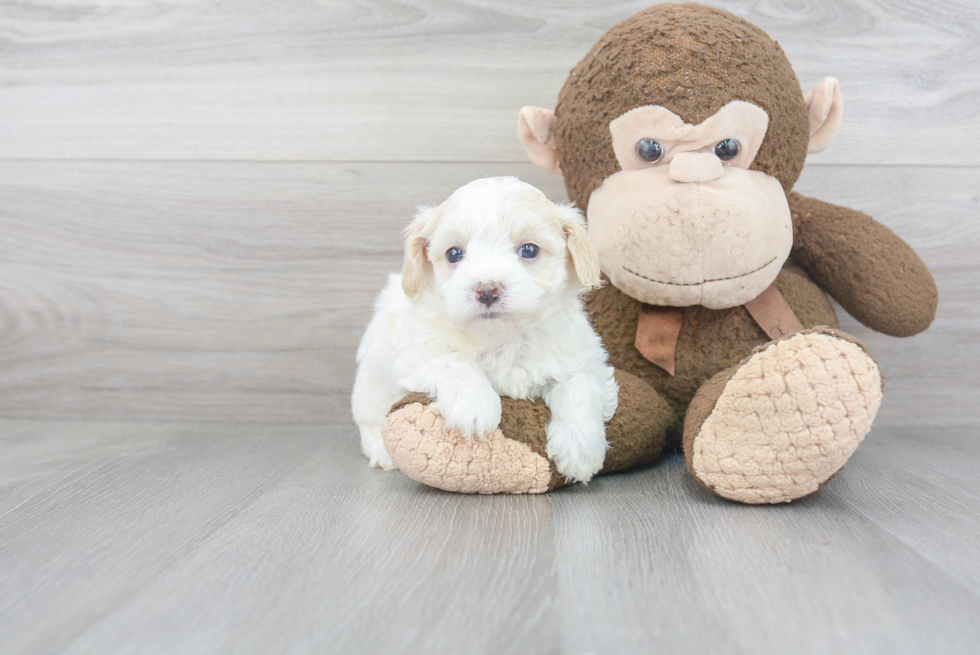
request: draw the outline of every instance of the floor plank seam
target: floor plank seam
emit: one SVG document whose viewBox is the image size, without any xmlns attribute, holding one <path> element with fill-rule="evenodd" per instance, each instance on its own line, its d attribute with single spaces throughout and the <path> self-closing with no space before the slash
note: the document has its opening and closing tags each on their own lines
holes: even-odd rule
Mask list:
<svg viewBox="0 0 980 655">
<path fill-rule="evenodd" d="M 957 587 L 980 600 L 980 590 L 960 578 L 931 556 L 918 550 L 915 546 L 909 543 L 900 535 L 896 534 L 887 527 L 882 525 L 876 518 L 850 503 L 846 497 L 838 496 L 830 501 L 832 504 L 839 505 L 843 508 L 861 517 L 865 523 L 870 524 L 879 535 L 886 537 L 898 544 L 905 550 L 912 554 L 920 561 L 927 564 L 930 569 L 934 570 L 950 581 Z"/>
<path fill-rule="evenodd" d="M 195 536 L 187 539 L 179 546 L 171 550 L 166 562 L 138 586 L 114 601 L 111 606 L 105 608 L 98 618 L 83 628 L 65 644 L 65 650 L 102 624 L 124 609 L 128 602 L 151 587 L 167 573 L 191 555 L 205 547 L 232 521 L 251 507 L 289 474 L 316 456 L 314 453 L 300 459 L 294 466 L 288 467 L 262 484 L 255 487 L 238 502 L 233 509 L 225 511 L 209 521 L 207 527 Z"/>
</svg>

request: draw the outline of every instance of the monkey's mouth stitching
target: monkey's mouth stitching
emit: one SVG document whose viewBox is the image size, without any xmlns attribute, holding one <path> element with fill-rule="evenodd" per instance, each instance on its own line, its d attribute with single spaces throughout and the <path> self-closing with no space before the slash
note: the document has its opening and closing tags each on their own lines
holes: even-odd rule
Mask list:
<svg viewBox="0 0 980 655">
<path fill-rule="evenodd" d="M 636 272 L 624 266 L 623 269 L 636 276 L 655 283 L 676 286 L 695 286 L 712 282 L 721 281 L 725 281 L 743 278 L 753 274 L 767 267 L 777 260 L 774 256 L 770 261 L 755 269 L 744 274 L 722 278 L 710 279 L 692 283 L 683 283 L 662 281 L 651 278 Z"/>
</svg>

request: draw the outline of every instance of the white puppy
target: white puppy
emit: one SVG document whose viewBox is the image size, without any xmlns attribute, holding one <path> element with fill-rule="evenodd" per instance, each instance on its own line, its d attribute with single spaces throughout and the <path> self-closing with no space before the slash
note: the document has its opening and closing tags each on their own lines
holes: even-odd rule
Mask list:
<svg viewBox="0 0 980 655">
<path fill-rule="evenodd" d="M 618 408 L 618 388 L 604 348 L 585 315 L 580 298 L 585 289 L 600 286 L 598 253 L 587 236 L 581 213 L 572 207 L 553 204 L 539 190 L 512 177 L 478 179 L 460 188 L 439 208 L 422 207 L 408 227 L 402 276 L 391 274 L 357 353 L 358 369 L 352 397 L 353 416 L 359 427 L 363 449 L 373 467 L 394 468 L 382 441 L 382 426 L 391 405 L 411 391 L 430 394 L 449 427 L 475 439 L 497 428 L 501 418 L 500 395 L 523 399 L 544 398 L 553 416 L 547 427 L 548 452 L 560 473 L 571 481 L 587 481 L 602 467 L 607 447 L 604 424 Z"/>
</svg>

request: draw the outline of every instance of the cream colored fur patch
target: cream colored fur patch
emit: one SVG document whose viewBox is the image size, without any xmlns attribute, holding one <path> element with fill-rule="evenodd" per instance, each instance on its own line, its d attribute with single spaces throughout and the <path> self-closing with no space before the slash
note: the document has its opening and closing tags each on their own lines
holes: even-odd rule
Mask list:
<svg viewBox="0 0 980 655">
<path fill-rule="evenodd" d="M 776 342 L 751 358 L 732 376 L 694 441 L 692 467 L 697 477 L 718 495 L 744 503 L 772 503 L 792 501 L 816 490 L 842 467 L 870 429 L 882 399 L 880 371 L 872 358 L 858 345 L 827 334 L 807 333 Z"/>
</svg>

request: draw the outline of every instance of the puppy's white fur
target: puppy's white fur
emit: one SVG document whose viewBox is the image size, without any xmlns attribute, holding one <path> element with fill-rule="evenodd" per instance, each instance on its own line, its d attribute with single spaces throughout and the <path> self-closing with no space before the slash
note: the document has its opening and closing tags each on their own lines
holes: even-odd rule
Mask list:
<svg viewBox="0 0 980 655">
<path fill-rule="evenodd" d="M 375 306 L 375 312 L 357 352 L 358 369 L 352 397 L 353 414 L 361 433 L 362 447 L 372 466 L 394 468 L 381 439 L 382 426 L 391 405 L 412 390 L 432 395 L 448 426 L 476 439 L 498 427 L 501 416 L 500 396 L 545 400 L 553 415 L 547 428 L 548 452 L 562 475 L 573 481 L 588 481 L 602 466 L 607 448 L 604 423 L 612 417 L 618 405 L 618 387 L 601 341 L 587 320 L 580 298 L 585 288 L 599 286 L 599 255 L 587 236 L 580 211 L 551 203 L 539 190 L 514 178 L 484 178 L 463 186 L 438 208 L 422 207 L 408 227 L 403 274 L 391 275 Z M 491 283 L 500 290 L 499 299 L 488 306 L 478 301 L 477 285 Z M 537 258 L 520 257 L 521 246 L 531 243 L 539 247 Z M 447 252 L 454 247 L 463 249 L 463 258 L 456 264 L 448 262 Z"/>
</svg>

